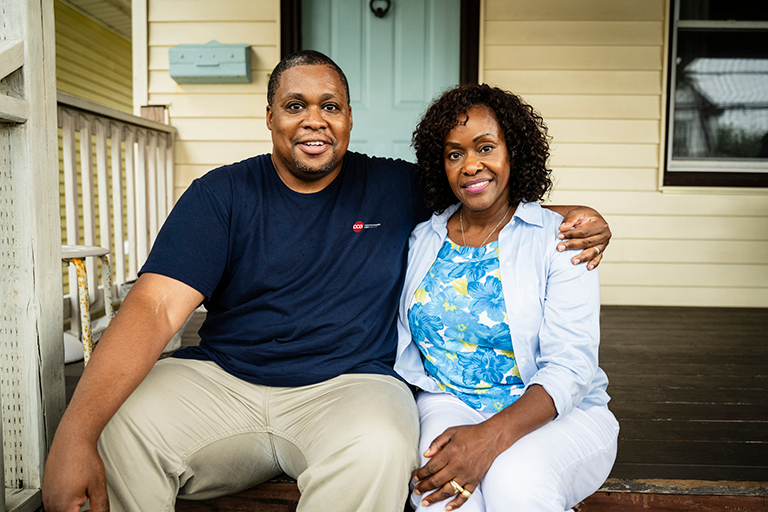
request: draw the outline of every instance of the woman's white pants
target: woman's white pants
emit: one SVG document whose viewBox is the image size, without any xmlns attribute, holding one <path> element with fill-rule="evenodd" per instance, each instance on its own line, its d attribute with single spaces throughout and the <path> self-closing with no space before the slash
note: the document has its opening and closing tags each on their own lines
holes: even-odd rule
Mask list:
<svg viewBox="0 0 768 512">
<path fill-rule="evenodd" d="M 587 410 L 575 409 L 567 415 L 549 423 L 522 438 L 496 458 L 485 477 L 470 499 L 458 510 L 462 512 L 562 512 L 570 509 L 599 488 L 608 476 L 616 458 L 619 425 L 607 406 L 594 406 Z M 421 426 L 420 453 L 424 453 L 434 439 L 450 426 L 478 424 L 492 415 L 471 408 L 451 394 L 420 392 L 417 398 Z M 419 506 L 420 497 L 411 494 L 412 503 L 418 512 L 439 512 L 454 498 L 426 507 Z M 422 456 L 422 466 L 428 460 Z"/>
</svg>

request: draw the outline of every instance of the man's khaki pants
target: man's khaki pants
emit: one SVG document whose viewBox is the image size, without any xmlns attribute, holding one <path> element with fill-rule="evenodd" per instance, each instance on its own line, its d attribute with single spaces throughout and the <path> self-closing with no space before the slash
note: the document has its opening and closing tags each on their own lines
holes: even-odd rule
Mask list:
<svg viewBox="0 0 768 512">
<path fill-rule="evenodd" d="M 208 499 L 248 488 L 284 472 L 297 479 L 301 495 L 298 511 L 373 511 L 402 512 L 408 493 L 409 478 L 420 460 L 417 451 L 419 432 L 418 414 L 409 388 L 393 377 L 367 374 L 344 375 L 318 384 L 301 387 L 271 387 L 251 384 L 230 375 L 211 362 L 170 358 L 160 361 L 115 415 L 100 437 L 99 450 L 106 467 L 111 511 L 159 512 L 173 510 L 176 496 L 188 499 Z"/>
</svg>

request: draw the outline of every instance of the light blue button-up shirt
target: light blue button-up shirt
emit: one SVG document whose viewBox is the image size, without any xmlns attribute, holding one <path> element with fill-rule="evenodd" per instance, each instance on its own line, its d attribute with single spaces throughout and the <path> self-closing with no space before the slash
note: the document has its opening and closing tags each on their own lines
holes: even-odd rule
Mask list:
<svg viewBox="0 0 768 512">
<path fill-rule="evenodd" d="M 513 347 L 521 377 L 526 387 L 535 384 L 541 385 L 553 399 L 559 417 L 565 416 L 575 407 L 586 409 L 594 405 L 605 405 L 609 400 L 606 390 L 608 379 L 598 365 L 600 293 L 597 271 L 587 271 L 585 263 L 575 266 L 570 263 L 575 251 L 557 252 L 557 247 L 561 216 L 534 203 L 520 203 L 510 221 L 499 233 L 499 250 L 501 279 Z M 408 266 L 399 310 L 398 327 L 399 337 L 395 370 L 408 382 L 426 391 L 440 392 L 436 381 L 425 372 L 418 347 L 412 340 L 407 316 L 417 288 L 433 263 L 447 235 L 447 221 L 460 205 L 456 205 L 418 225 L 412 233 L 409 242 Z"/>
</svg>

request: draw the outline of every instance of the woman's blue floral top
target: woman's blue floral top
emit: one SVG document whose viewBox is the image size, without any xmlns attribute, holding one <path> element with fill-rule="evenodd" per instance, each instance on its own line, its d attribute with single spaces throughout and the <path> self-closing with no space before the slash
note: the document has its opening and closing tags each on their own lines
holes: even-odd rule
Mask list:
<svg viewBox="0 0 768 512">
<path fill-rule="evenodd" d="M 524 388 L 515 360 L 500 277 L 498 249 L 498 242 L 494 241 L 480 248 L 459 246 L 447 238 L 434 263 L 416 291 L 415 300 L 408 313 L 411 332 L 423 355 L 426 369 L 442 390 L 452 393 L 475 409 L 497 413 L 519 398 Z"/>
</svg>

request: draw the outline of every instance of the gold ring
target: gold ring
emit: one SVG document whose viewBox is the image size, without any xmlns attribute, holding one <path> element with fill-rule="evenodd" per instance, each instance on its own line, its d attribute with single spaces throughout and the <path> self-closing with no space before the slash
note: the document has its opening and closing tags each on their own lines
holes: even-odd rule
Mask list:
<svg viewBox="0 0 768 512">
<path fill-rule="evenodd" d="M 600 250 L 599 247 L 596 246 L 594 247 L 597 252 L 596 251 L 596 255 L 599 255 L 600 254 Z"/>
<path fill-rule="evenodd" d="M 456 494 L 467 492 L 462 486 L 457 483 L 452 479 L 449 482 L 455 491 L 455 495 Z"/>
<path fill-rule="evenodd" d="M 465 499 L 469 499 L 471 497 L 472 493 L 469 491 L 465 489 L 461 492 L 461 494 Z"/>
</svg>

